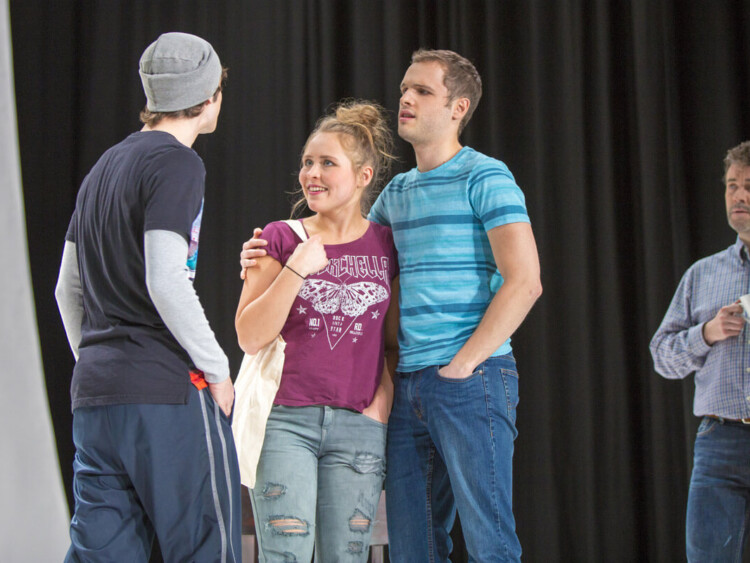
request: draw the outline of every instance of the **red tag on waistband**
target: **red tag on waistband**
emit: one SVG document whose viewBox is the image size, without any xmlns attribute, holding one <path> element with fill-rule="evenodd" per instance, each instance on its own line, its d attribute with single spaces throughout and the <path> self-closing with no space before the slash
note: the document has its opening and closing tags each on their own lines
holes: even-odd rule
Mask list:
<svg viewBox="0 0 750 563">
<path fill-rule="evenodd" d="M 191 383 L 199 390 L 205 389 L 207 387 L 207 383 L 204 377 L 204 373 L 199 370 L 190 372 Z"/>
</svg>

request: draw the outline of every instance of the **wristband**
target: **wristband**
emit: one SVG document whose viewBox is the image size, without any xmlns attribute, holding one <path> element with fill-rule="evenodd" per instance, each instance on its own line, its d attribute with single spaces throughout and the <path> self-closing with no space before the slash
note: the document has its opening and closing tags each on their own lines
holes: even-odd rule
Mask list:
<svg viewBox="0 0 750 563">
<path fill-rule="evenodd" d="M 283 265 L 299 277 L 304 280 L 306 278 L 293 269 L 287 264 Z"/>
</svg>

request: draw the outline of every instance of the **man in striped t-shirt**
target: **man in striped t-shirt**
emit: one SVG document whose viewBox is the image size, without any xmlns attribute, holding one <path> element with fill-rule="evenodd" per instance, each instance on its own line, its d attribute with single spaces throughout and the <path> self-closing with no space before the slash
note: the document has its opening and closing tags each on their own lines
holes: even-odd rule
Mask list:
<svg viewBox="0 0 750 563">
<path fill-rule="evenodd" d="M 518 378 L 509 340 L 541 293 L 538 255 L 522 192 L 505 164 L 461 145 L 458 138 L 481 97 L 481 78 L 470 61 L 449 50 L 420 50 L 414 53 L 401 85 L 398 134 L 413 146 L 418 167 L 391 180 L 374 204 L 368 218 L 392 228 L 400 268 L 400 303 L 399 359 L 393 408 L 389 419 L 386 480 L 389 553 L 392 562 L 446 561 L 451 549 L 450 532 L 458 509 L 470 558 L 479 562 L 520 561 L 521 549 L 512 512 L 512 463 Z M 246 242 L 241 253 L 241 267 L 253 267 L 255 258 L 265 253 L 258 229 L 253 240 Z"/>
<path fill-rule="evenodd" d="M 519 382 L 509 340 L 541 293 L 538 255 L 522 192 L 505 164 L 461 145 L 458 138 L 481 97 L 481 80 L 472 63 L 452 51 L 418 50 L 401 83 L 398 134 L 413 146 L 418 167 L 391 180 L 371 209 L 370 218 L 392 228 L 400 267 L 400 356 L 393 409 L 389 419 L 386 489 L 388 494 L 389 553 L 393 562 L 447 560 L 451 544 L 449 535 L 457 508 L 471 560 L 482 561 L 520 561 L 521 549 L 512 512 L 512 459 Z"/>
</svg>

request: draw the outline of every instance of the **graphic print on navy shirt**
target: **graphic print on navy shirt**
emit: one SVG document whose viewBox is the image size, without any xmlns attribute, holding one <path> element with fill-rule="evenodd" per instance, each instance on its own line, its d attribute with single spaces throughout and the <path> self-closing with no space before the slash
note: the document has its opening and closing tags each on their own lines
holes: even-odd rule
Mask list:
<svg viewBox="0 0 750 563">
<path fill-rule="evenodd" d="M 188 272 L 188 278 L 192 281 L 194 281 L 196 273 L 198 254 L 199 240 L 200 230 L 202 219 L 204 200 L 202 200 L 200 209 L 191 227 L 187 262 Z"/>
<path fill-rule="evenodd" d="M 324 279 L 306 279 L 298 294 L 299 298 L 309 303 L 311 309 L 317 313 L 308 312 L 308 308 L 300 305 L 296 309 L 297 314 L 308 315 L 307 328 L 312 338 L 320 331 L 324 329 L 331 351 L 346 334 L 351 334 L 354 344 L 363 333 L 363 322 L 355 322 L 373 306 L 388 299 L 389 295 L 389 258 L 382 256 L 356 256 L 346 255 L 330 260 L 327 268 L 315 275 L 331 276 L 332 280 Z M 376 320 L 380 315 L 380 311 L 376 310 L 369 313 Z M 350 283 L 351 279 L 366 280 Z"/>
</svg>

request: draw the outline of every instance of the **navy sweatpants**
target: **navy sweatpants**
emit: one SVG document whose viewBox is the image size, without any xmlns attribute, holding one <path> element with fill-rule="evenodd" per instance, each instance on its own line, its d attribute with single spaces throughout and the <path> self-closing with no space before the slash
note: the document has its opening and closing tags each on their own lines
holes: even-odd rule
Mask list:
<svg viewBox="0 0 750 563">
<path fill-rule="evenodd" d="M 229 420 L 215 403 L 207 388 L 200 391 L 190 384 L 189 399 L 186 405 L 148 404 L 129 404 L 79 408 L 74 410 L 73 435 L 76 451 L 74 466 L 75 513 L 70 524 L 71 545 L 65 561 L 148 561 L 155 532 L 165 561 L 241 562 L 241 519 L 239 470 Z"/>
</svg>

